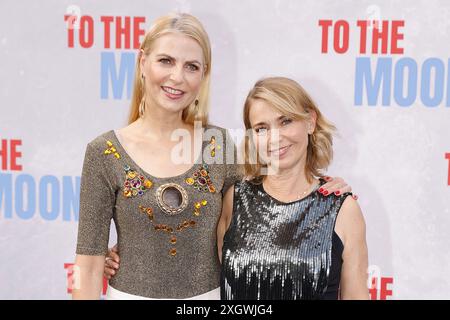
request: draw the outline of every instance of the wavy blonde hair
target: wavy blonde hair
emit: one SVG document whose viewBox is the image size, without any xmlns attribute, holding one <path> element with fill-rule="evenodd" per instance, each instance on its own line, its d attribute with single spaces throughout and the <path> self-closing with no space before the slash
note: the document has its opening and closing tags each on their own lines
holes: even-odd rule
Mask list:
<svg viewBox="0 0 450 320">
<path fill-rule="evenodd" d="M 211 63 L 211 48 L 209 38 L 200 21 L 192 15 L 184 13 L 172 13 L 157 19 L 146 34 L 140 48 L 141 50 L 136 61 L 133 90 L 128 123 L 136 121 L 139 117 L 139 107 L 144 96 L 144 91 L 145 87 L 141 78 L 140 62 L 141 54 L 148 55 L 152 49 L 155 40 L 166 34 L 175 33 L 186 35 L 197 41 L 202 50 L 204 58 L 204 73 L 198 96 L 198 106 L 194 101 L 183 110 L 182 117 L 184 122 L 193 125 L 195 121 L 201 121 L 205 127 L 208 121 Z"/>
<path fill-rule="evenodd" d="M 321 177 L 331 162 L 333 157 L 332 140 L 333 134 L 336 130 L 335 126 L 324 117 L 317 106 L 302 86 L 295 81 L 291 79 L 283 77 L 272 77 L 258 80 L 247 96 L 244 107 L 243 115 L 245 127 L 248 133 L 252 129 L 249 117 L 250 108 L 254 100 L 263 100 L 269 104 L 276 110 L 282 114 L 297 120 L 308 120 L 311 116 L 311 112 L 315 112 L 316 116 L 316 125 L 313 133 L 308 136 L 307 156 L 306 160 L 305 171 L 306 177 L 310 183 L 314 177 Z M 245 176 L 256 181 L 261 181 L 264 176 L 260 170 L 265 166 L 259 160 L 253 139 L 251 134 L 245 136 L 244 149 L 244 157 L 245 161 L 244 166 Z"/>
</svg>

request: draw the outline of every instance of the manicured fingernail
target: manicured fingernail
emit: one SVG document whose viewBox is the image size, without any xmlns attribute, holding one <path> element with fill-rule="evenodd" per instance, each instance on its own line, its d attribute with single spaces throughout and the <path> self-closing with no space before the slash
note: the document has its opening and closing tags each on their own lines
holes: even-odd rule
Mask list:
<svg viewBox="0 0 450 320">
<path fill-rule="evenodd" d="M 328 191 L 324 191 L 323 193 L 325 196 L 328 195 L 329 192 Z"/>
<path fill-rule="evenodd" d="M 326 182 L 327 181 L 331 181 L 332 179 L 333 178 L 326 176 L 328 177 L 325 177 Z"/>
<path fill-rule="evenodd" d="M 319 188 L 318 192 L 319 190 L 319 193 L 321 193 L 325 190 L 322 188 L 323 187 Z"/>
<path fill-rule="evenodd" d="M 336 191 L 335 194 L 336 195 L 340 195 L 340 191 Z"/>
</svg>

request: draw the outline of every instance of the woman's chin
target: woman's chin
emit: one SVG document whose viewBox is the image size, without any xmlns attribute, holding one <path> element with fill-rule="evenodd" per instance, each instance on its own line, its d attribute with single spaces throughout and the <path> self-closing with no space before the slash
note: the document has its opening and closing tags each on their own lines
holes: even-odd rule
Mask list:
<svg viewBox="0 0 450 320">
<path fill-rule="evenodd" d="M 169 101 L 165 100 L 160 103 L 161 108 L 168 112 L 175 113 L 179 113 L 179 112 L 184 110 L 187 106 L 186 104 L 181 102 L 175 101 Z"/>
<path fill-rule="evenodd" d="M 270 163 L 271 170 L 274 172 L 280 172 L 292 169 L 293 168 L 298 164 L 298 162 L 291 160 L 293 159 L 285 158 L 278 159 L 280 158 L 276 159 L 272 159 Z"/>
</svg>

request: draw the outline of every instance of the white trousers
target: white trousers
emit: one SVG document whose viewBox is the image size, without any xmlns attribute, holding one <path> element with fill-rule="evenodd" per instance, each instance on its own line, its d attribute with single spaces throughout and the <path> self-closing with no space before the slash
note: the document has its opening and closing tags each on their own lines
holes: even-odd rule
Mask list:
<svg viewBox="0 0 450 320">
<path fill-rule="evenodd" d="M 177 299 L 165 298 L 149 298 L 141 296 L 131 294 L 120 291 L 116 289 L 109 285 L 108 286 L 106 296 L 106 300 L 177 300 Z M 220 287 L 217 288 L 203 294 L 184 299 L 179 299 L 180 300 L 220 300 Z"/>
</svg>

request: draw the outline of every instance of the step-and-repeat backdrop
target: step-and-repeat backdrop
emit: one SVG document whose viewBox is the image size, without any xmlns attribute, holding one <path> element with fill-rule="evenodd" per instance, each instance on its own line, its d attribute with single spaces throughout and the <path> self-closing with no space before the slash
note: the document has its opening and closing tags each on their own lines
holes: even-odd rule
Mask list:
<svg viewBox="0 0 450 320">
<path fill-rule="evenodd" d="M 213 53 L 211 123 L 231 129 L 242 129 L 242 110 L 245 96 L 256 80 L 262 77 L 277 75 L 290 77 L 301 83 L 316 101 L 325 115 L 337 125 L 340 134 L 335 141 L 335 159 L 328 172 L 331 176 L 343 176 L 358 196 L 366 220 L 369 257 L 370 295 L 372 299 L 450 299 L 450 231 L 450 3 L 446 1 L 335 1 L 257 0 L 127 1 L 23 1 L 1 0 L 0 5 L 0 299 L 70 299 L 78 220 L 80 175 L 86 144 L 101 133 L 126 125 L 137 49 L 144 34 L 156 17 L 175 11 L 192 13 L 202 21 L 211 39 Z M 115 244 L 116 236 L 113 228 L 110 243 Z"/>
</svg>

